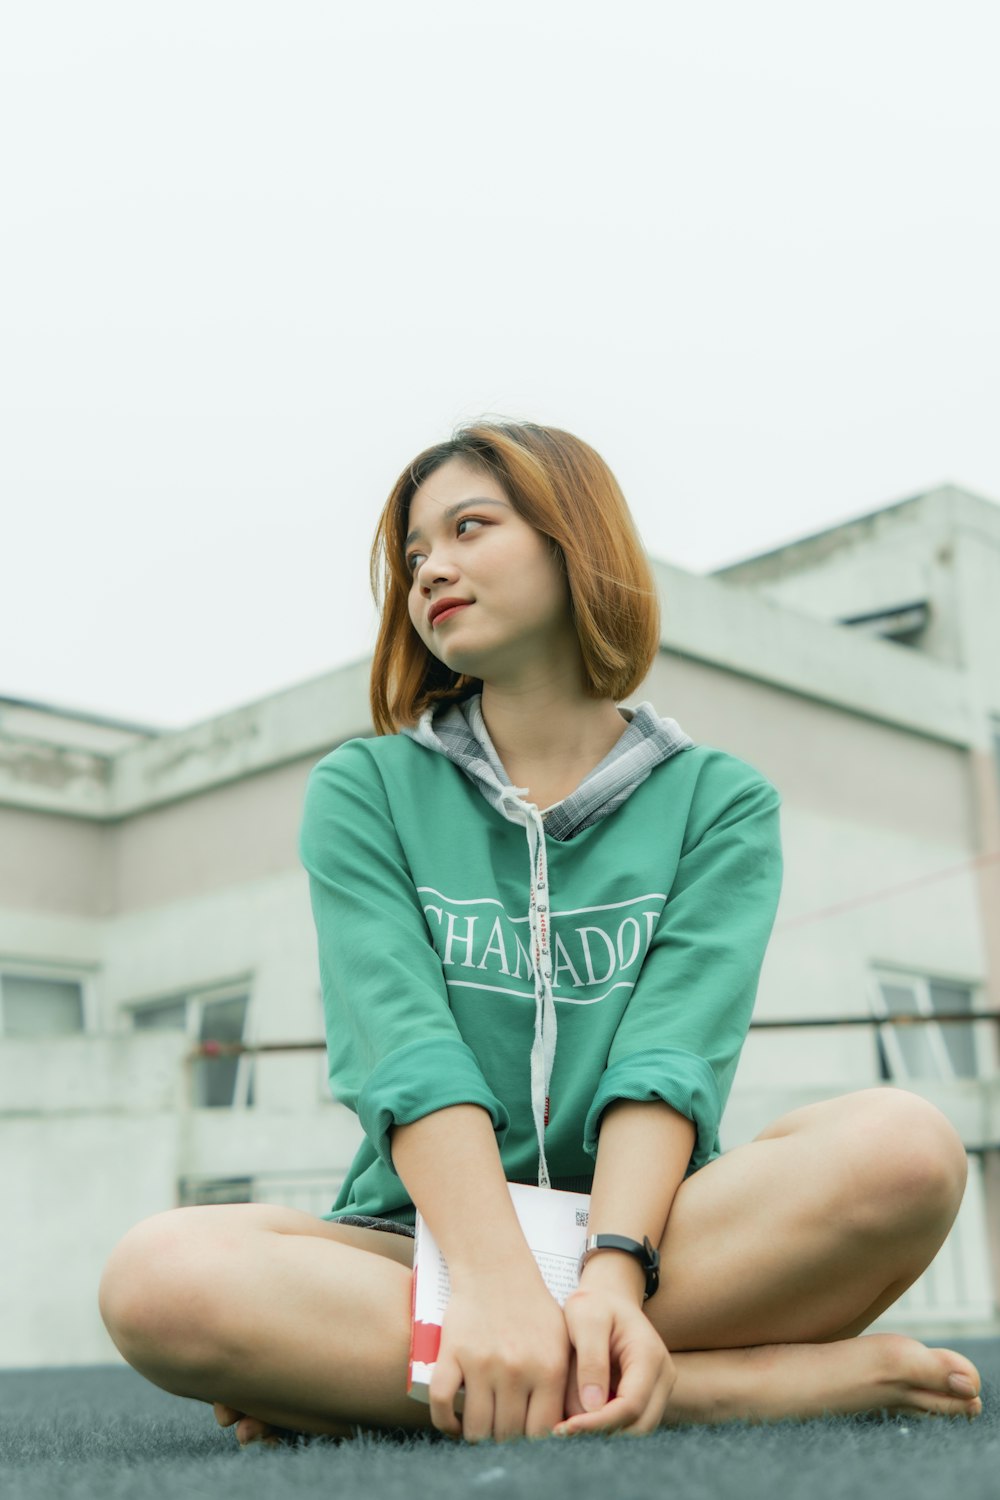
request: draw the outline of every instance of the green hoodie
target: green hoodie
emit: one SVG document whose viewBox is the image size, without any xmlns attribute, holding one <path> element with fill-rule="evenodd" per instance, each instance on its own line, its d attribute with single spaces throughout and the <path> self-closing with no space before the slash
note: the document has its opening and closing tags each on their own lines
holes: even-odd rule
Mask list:
<svg viewBox="0 0 1000 1500">
<path fill-rule="evenodd" d="M 360 1213 L 414 1222 L 415 1208 L 391 1163 L 390 1128 L 458 1103 L 475 1103 L 489 1111 L 507 1179 L 587 1191 L 593 1178 L 601 1112 L 616 1099 L 663 1100 L 695 1123 L 696 1137 L 686 1176 L 720 1155 L 719 1124 L 747 1032 L 783 879 L 777 790 L 758 770 L 724 751 L 694 744 L 672 720 L 657 718 L 651 704 L 620 712 L 632 727 L 576 792 L 543 815 L 512 787 L 487 735 L 478 697 L 424 716 L 417 731 L 345 741 L 312 768 L 305 797 L 299 844 L 317 930 L 331 1092 L 358 1114 L 365 1136 L 327 1220 Z"/>
</svg>

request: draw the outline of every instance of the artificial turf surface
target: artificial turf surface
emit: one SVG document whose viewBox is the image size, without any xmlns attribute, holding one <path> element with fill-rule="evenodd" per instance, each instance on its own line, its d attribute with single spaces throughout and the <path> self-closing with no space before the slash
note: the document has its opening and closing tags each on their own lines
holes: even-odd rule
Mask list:
<svg viewBox="0 0 1000 1500">
<path fill-rule="evenodd" d="M 188 1500 L 314 1495 L 334 1500 L 363 1495 L 378 1500 L 465 1500 L 469 1496 L 555 1500 L 674 1500 L 859 1500 L 870 1495 L 889 1500 L 1000 1500 L 1000 1339 L 947 1340 L 947 1345 L 972 1358 L 982 1377 L 983 1414 L 974 1420 L 865 1415 L 753 1426 L 745 1423 L 667 1429 L 639 1438 L 598 1436 L 470 1445 L 424 1436 L 366 1435 L 344 1443 L 320 1437 L 273 1449 L 259 1443 L 240 1450 L 233 1429 L 219 1429 L 209 1405 L 167 1394 L 125 1366 L 0 1372 L 0 1497 L 9 1500 L 150 1500 L 154 1497 Z"/>
</svg>

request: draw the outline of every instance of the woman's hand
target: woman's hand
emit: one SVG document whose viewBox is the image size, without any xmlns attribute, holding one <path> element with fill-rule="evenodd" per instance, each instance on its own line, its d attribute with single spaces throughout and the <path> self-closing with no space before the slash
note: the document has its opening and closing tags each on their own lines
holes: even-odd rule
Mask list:
<svg viewBox="0 0 1000 1500">
<path fill-rule="evenodd" d="M 567 1419 L 554 1430 L 558 1437 L 593 1431 L 623 1431 L 641 1435 L 655 1430 L 660 1424 L 678 1375 L 668 1350 L 634 1298 L 628 1292 L 607 1284 L 582 1286 L 565 1301 L 562 1311 L 575 1355 L 565 1399 Z"/>
<path fill-rule="evenodd" d="M 545 1285 L 534 1264 L 467 1273 L 453 1288 L 443 1321 L 440 1350 L 430 1384 L 430 1406 L 433 1425 L 445 1434 L 474 1442 L 491 1437 L 498 1441 L 523 1436 L 549 1436 L 563 1417 L 570 1352 L 569 1337 L 561 1309 Z M 461 1418 L 454 1413 L 455 1397 L 464 1384 L 464 1401 Z"/>
</svg>

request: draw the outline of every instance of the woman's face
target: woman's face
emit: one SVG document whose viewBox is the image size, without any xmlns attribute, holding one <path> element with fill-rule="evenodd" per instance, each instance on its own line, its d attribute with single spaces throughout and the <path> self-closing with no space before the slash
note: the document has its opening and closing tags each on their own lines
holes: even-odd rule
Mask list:
<svg viewBox="0 0 1000 1500">
<path fill-rule="evenodd" d="M 567 580 L 547 538 L 518 514 L 497 482 L 455 457 L 434 471 L 415 492 L 411 503 L 405 552 L 411 583 L 408 605 L 413 626 L 432 654 L 453 670 L 493 683 L 517 683 L 527 667 L 580 648 L 570 613 L 571 598 Z M 427 612 L 436 601 L 448 597 L 470 601 L 469 606 L 432 625 Z M 455 515 L 445 514 L 460 505 Z"/>
</svg>

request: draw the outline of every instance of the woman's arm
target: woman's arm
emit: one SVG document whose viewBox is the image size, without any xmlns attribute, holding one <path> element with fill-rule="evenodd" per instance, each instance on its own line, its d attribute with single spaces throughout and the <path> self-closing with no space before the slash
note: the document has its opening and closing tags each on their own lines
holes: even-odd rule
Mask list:
<svg viewBox="0 0 1000 1500">
<path fill-rule="evenodd" d="M 509 1127 L 508 1111 L 487 1084 L 476 1056 L 464 1040 L 452 1011 L 442 962 L 431 941 L 420 895 L 415 888 L 381 779 L 366 741 L 346 741 L 314 767 L 308 778 L 300 836 L 300 857 L 309 877 L 310 897 L 315 921 L 332 1094 L 354 1111 L 386 1171 L 377 1175 L 392 1188 L 389 1129 L 457 1104 L 476 1105 L 487 1111 L 501 1140 Z"/>
<path fill-rule="evenodd" d="M 693 1122 L 660 1100 L 644 1102 L 618 1100 L 604 1111 L 601 1120 L 596 1167 L 591 1193 L 588 1234 L 620 1234 L 641 1242 L 647 1235 L 655 1248 L 661 1242 L 675 1193 L 684 1177 L 694 1147 L 696 1132 Z M 613 1286 L 642 1300 L 645 1284 L 644 1272 L 635 1257 L 618 1252 L 603 1251 L 589 1259 L 581 1275 L 581 1285 Z"/>
<path fill-rule="evenodd" d="M 489 1113 L 475 1104 L 460 1104 L 434 1111 L 411 1123 L 392 1127 L 390 1134 L 393 1164 L 411 1199 L 426 1220 L 446 1260 L 453 1285 L 459 1285 L 478 1270 L 511 1268 L 540 1273 L 523 1233 L 509 1192 Z"/>
<path fill-rule="evenodd" d="M 657 1097 L 694 1122 L 698 1132 L 691 1165 L 698 1169 L 718 1154 L 717 1134 L 740 1054 L 748 1032 L 766 947 L 773 927 L 781 886 L 780 797 L 774 786 L 745 763 L 724 756 L 701 769 L 697 812 L 690 812 L 682 851 L 666 901 L 610 1048 L 605 1072 L 599 1081 L 584 1126 L 584 1149 L 596 1159 L 601 1118 L 615 1098 L 645 1102 Z"/>
<path fill-rule="evenodd" d="M 412 1122 L 390 1128 L 392 1163 L 414 1204 L 426 1220 L 448 1264 L 452 1293 L 444 1317 L 440 1349 L 429 1389 L 432 1420 L 440 1431 L 469 1440 L 549 1435 L 563 1416 L 570 1350 L 568 1331 L 559 1305 L 550 1294 L 523 1233 L 510 1196 L 490 1115 L 480 1106 L 461 1104 L 439 1109 Z M 465 1390 L 462 1420 L 455 1415 L 454 1399 L 464 1382 Z"/>
<path fill-rule="evenodd" d="M 677 1376 L 670 1355 L 642 1310 L 646 1275 L 634 1256 L 618 1251 L 603 1250 L 589 1258 L 581 1273 L 580 1289 L 565 1302 L 564 1313 L 575 1352 L 575 1368 L 567 1394 L 567 1409 L 575 1414 L 558 1428 L 560 1435 L 590 1430 L 629 1429 L 635 1432 L 651 1431 L 659 1424 Z M 641 1242 L 647 1235 L 655 1248 L 661 1243 L 673 1200 L 689 1164 L 696 1139 L 695 1123 L 662 1101 L 617 1100 L 602 1113 L 588 1228 L 588 1234 L 620 1234 Z M 617 1391 L 611 1395 L 612 1360 L 618 1365 Z"/>
</svg>

